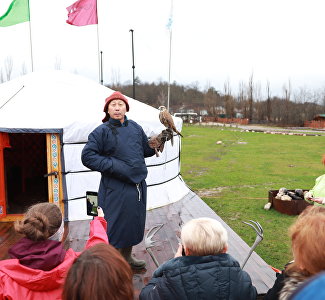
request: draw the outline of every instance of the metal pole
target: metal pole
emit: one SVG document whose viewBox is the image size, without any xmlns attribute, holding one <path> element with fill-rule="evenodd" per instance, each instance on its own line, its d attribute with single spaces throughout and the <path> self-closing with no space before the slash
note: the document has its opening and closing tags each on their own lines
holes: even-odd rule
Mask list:
<svg viewBox="0 0 325 300">
<path fill-rule="evenodd" d="M 170 85 L 171 69 L 171 58 L 172 42 L 172 30 L 170 30 L 170 37 L 169 58 L 169 70 L 168 81 L 168 85 L 167 102 L 167 110 L 169 111 L 170 95 Z"/>
<path fill-rule="evenodd" d="M 133 34 L 134 30 L 132 29 L 128 30 L 131 32 L 132 44 L 132 61 L 133 77 L 133 99 L 135 99 L 135 72 L 134 57 L 134 49 Z"/>
<path fill-rule="evenodd" d="M 170 100 L 170 89 L 171 71 L 171 65 L 172 47 L 172 31 L 173 13 L 173 0 L 171 0 L 171 1 L 170 15 L 167 27 L 169 30 L 170 35 L 169 44 L 169 63 L 168 80 L 168 84 L 167 101 L 167 109 L 169 112 Z"/>
<path fill-rule="evenodd" d="M 102 86 L 103 84 L 103 61 L 102 56 L 103 52 L 101 50 L 100 52 L 100 82 Z"/>
<path fill-rule="evenodd" d="M 28 4 L 29 20 L 29 31 L 30 43 L 30 47 L 31 63 L 31 67 L 33 73 L 34 70 L 33 57 L 32 42 L 31 26 L 30 13 L 30 5 L 28 0 Z"/>
<path fill-rule="evenodd" d="M 99 33 L 98 10 L 98 1 L 96 1 L 96 5 L 97 23 L 97 27 L 96 25 L 97 33 L 97 47 L 98 61 L 99 65 L 98 66 L 99 81 L 103 86 L 103 82 L 102 63 L 102 51 L 100 51 L 99 38 Z"/>
</svg>

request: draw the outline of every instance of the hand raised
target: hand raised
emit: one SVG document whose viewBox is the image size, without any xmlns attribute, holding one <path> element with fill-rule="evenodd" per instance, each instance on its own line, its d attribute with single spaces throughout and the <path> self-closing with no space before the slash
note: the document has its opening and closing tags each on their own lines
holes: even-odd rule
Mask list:
<svg viewBox="0 0 325 300">
<path fill-rule="evenodd" d="M 101 207 L 99 206 L 97 207 L 98 217 L 104 217 L 104 213 Z"/>
</svg>

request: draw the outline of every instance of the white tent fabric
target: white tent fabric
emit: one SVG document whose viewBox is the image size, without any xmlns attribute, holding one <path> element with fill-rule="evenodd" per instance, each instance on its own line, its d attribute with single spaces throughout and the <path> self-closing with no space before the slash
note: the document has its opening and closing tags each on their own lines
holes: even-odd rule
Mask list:
<svg viewBox="0 0 325 300">
<path fill-rule="evenodd" d="M 103 108 L 105 99 L 114 91 L 81 76 L 61 71 L 50 71 L 45 72 L 34 72 L 4 83 L 0 85 L 0 132 L 57 132 L 62 134 L 62 151 L 64 164 L 63 168 L 65 183 L 65 194 L 67 198 L 68 220 L 80 220 L 89 218 L 86 214 L 85 199 L 71 200 L 85 196 L 86 191 L 97 191 L 99 186 L 100 174 L 96 172 L 84 172 L 89 170 L 82 165 L 80 157 L 82 150 L 90 132 L 98 126 L 104 116 Z M 146 181 L 148 186 L 148 196 L 147 209 L 158 207 L 180 200 L 190 191 L 180 176 L 180 162 L 179 158 L 180 148 L 180 139 L 175 135 L 173 147 L 170 142 L 166 143 L 164 152 L 158 157 L 154 156 L 146 159 L 146 163 L 148 167 L 148 176 Z M 158 119 L 159 111 L 155 108 L 128 97 L 130 110 L 127 114 L 128 118 L 133 120 L 140 124 L 148 137 L 161 132 L 165 128 Z M 183 121 L 179 118 L 173 118 L 177 129 L 181 131 Z"/>
</svg>

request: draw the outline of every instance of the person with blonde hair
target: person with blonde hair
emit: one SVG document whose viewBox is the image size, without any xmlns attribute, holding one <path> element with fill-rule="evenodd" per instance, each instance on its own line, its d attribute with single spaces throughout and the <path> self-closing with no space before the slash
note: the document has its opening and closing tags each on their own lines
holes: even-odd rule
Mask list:
<svg viewBox="0 0 325 300">
<path fill-rule="evenodd" d="M 294 259 L 285 265 L 281 273 L 277 273 L 273 287 L 269 289 L 263 299 L 266 300 L 270 300 L 287 299 L 293 291 L 295 291 L 297 286 L 299 285 L 312 275 L 309 271 L 304 270 L 300 267 L 302 266 L 301 257 L 303 257 L 308 260 L 312 260 L 314 256 L 321 261 L 325 259 L 325 255 L 322 259 L 323 253 L 321 239 L 322 239 L 321 235 L 318 243 L 317 238 L 318 230 L 323 231 L 321 229 L 324 225 L 323 221 L 325 216 L 325 207 L 321 206 L 309 206 L 304 209 L 295 222 L 290 228 L 289 230 L 292 241 L 292 247 L 295 246 L 292 250 Z M 311 219 L 313 219 L 313 225 L 309 228 L 307 228 Z M 316 225 L 319 222 L 321 226 L 318 229 Z M 312 253 L 317 250 L 318 252 L 316 256 Z M 307 269 L 313 268 L 311 264 Z M 317 270 L 317 274 L 322 267 L 320 264 L 320 269 Z M 312 255 L 309 259 L 306 255 Z M 299 253 L 303 254 L 299 258 Z M 316 243 L 316 247 L 314 248 L 315 243 Z M 284 289 L 285 283 L 286 287 Z M 309 262 L 307 262 L 308 266 Z M 325 232 L 324 237 L 325 239 Z"/>
<path fill-rule="evenodd" d="M 22 220 L 15 223 L 15 230 L 24 236 L 16 244 L 9 249 L 8 254 L 12 258 L 0 261 L 0 299 L 25 299 L 23 300 L 35 299 L 39 300 L 46 299 L 61 299 L 63 286 L 66 275 L 75 258 L 79 256 L 81 252 L 76 252 L 72 249 L 65 250 L 61 241 L 64 233 L 64 224 L 62 215 L 59 207 L 52 203 L 39 203 L 30 207 L 25 214 Z M 98 208 L 98 215 L 90 224 L 90 230 L 89 239 L 86 244 L 86 249 L 98 243 L 108 243 L 106 230 L 107 224 L 104 218 L 104 214 L 101 208 Z"/>
<path fill-rule="evenodd" d="M 256 299 L 257 293 L 256 289 L 252 284 L 250 276 L 240 268 L 239 262 L 230 255 L 226 253 L 228 248 L 228 235 L 226 230 L 219 221 L 211 218 L 197 218 L 189 221 L 182 227 L 181 234 L 181 238 L 182 244 L 180 244 L 174 258 L 168 261 L 162 265 L 154 272 L 153 277 L 140 293 L 140 300 L 173 299 L 184 300 L 193 299 L 207 300 L 228 299 L 245 300 Z M 185 256 L 182 255 L 183 249 Z"/>
<path fill-rule="evenodd" d="M 313 276 L 325 270 L 325 256 L 323 243 L 325 239 L 325 213 L 316 208 L 320 213 L 313 213 L 314 209 L 310 209 L 310 212 L 302 216 L 291 226 L 289 231 L 292 243 L 291 249 L 293 254 L 294 260 L 286 269 L 288 277 L 285 279 L 283 288 L 281 289 L 279 299 L 284 300 L 288 299 L 295 290 L 303 283 L 312 276 Z"/>
</svg>

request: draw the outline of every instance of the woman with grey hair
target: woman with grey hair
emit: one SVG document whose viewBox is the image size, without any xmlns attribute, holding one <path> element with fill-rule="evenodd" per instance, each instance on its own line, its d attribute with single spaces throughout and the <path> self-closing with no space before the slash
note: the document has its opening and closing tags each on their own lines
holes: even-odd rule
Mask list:
<svg viewBox="0 0 325 300">
<path fill-rule="evenodd" d="M 250 276 L 244 271 L 240 267 L 239 263 L 233 257 L 226 253 L 228 246 L 228 235 L 226 230 L 221 223 L 214 219 L 210 218 L 198 218 L 191 220 L 184 225 L 181 231 L 181 235 L 182 245 L 180 244 L 174 258 L 168 261 L 162 265 L 154 272 L 153 277 L 140 293 L 140 300 L 173 299 L 183 300 L 192 299 L 209 300 L 224 299 L 245 300 L 256 299 L 257 295 L 256 289 L 252 284 Z"/>
</svg>

